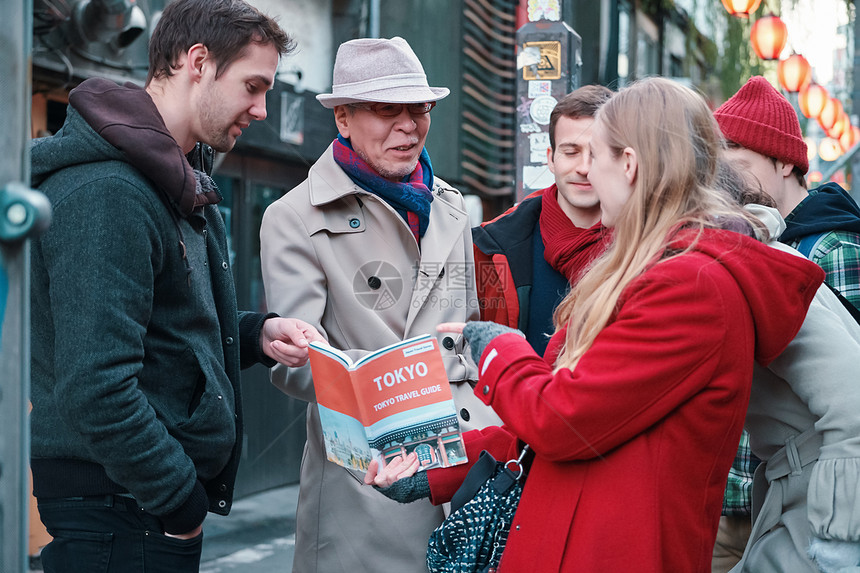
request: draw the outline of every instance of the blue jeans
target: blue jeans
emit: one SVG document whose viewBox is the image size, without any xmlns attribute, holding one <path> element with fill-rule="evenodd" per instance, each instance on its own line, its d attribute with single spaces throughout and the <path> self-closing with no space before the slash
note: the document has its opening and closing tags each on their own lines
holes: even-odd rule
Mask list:
<svg viewBox="0 0 860 573">
<path fill-rule="evenodd" d="M 187 541 L 165 536 L 159 519 L 141 509 L 132 498 L 115 495 L 86 497 L 37 499 L 40 516 L 53 540 L 42 550 L 41 560 L 45 573 L 197 573 L 199 569 L 203 534 Z"/>
</svg>

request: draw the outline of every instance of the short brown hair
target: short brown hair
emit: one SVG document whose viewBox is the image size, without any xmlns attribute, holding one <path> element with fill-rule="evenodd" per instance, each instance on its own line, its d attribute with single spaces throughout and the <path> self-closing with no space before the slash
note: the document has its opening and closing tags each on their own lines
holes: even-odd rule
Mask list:
<svg viewBox="0 0 860 573">
<path fill-rule="evenodd" d="M 149 45 L 149 69 L 147 85 L 155 78 L 172 76 L 179 57 L 194 45 L 200 43 L 207 47 L 216 65 L 216 78 L 221 76 L 231 63 L 243 56 L 246 47 L 252 43 L 274 46 L 282 57 L 295 49 L 295 42 L 273 19 L 242 0 L 172 0 L 164 10 L 152 35 Z"/>
<path fill-rule="evenodd" d="M 555 152 L 555 129 L 559 118 L 563 116 L 573 119 L 594 117 L 598 109 L 614 94 L 609 88 L 599 85 L 588 85 L 577 89 L 563 97 L 556 105 L 551 113 L 548 131 L 549 131 L 550 146 Z"/>
</svg>

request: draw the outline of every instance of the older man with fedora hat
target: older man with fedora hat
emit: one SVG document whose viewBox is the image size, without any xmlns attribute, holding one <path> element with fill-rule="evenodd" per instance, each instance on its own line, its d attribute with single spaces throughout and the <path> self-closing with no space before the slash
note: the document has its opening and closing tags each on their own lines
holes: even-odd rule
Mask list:
<svg viewBox="0 0 860 573">
<path fill-rule="evenodd" d="M 403 38 L 357 39 L 341 44 L 335 59 L 332 93 L 316 96 L 323 106 L 333 110 L 339 135 L 311 168 L 307 179 L 267 209 L 261 227 L 262 268 L 269 309 L 275 313 L 285 310 L 317 327 L 333 346 L 347 350 L 373 350 L 415 335 L 437 334 L 463 430 L 501 423 L 496 414 L 474 396 L 469 382 L 478 379 L 474 364 L 466 359 L 461 337 L 435 333 L 437 323 L 478 319 L 470 225 L 461 193 L 434 175 L 425 143 L 434 104 L 449 94 L 449 89 L 430 87 L 420 61 Z M 428 537 L 444 517 L 442 509 L 425 500 L 405 505 L 394 503 L 363 483 L 363 475 L 327 461 L 310 370 L 274 368 L 272 382 L 287 394 L 308 401 L 307 440 L 301 473 L 294 571 L 327 573 L 337 571 L 424 571 Z"/>
</svg>

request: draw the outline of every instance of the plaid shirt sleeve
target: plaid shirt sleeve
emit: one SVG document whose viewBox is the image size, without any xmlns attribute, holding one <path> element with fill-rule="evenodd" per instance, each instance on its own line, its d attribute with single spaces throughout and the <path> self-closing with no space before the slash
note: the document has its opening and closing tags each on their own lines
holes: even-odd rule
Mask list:
<svg viewBox="0 0 860 573">
<path fill-rule="evenodd" d="M 820 240 L 809 258 L 823 268 L 826 274 L 826 281 L 856 307 L 860 309 L 860 234 L 844 231 L 834 231 L 829 233 Z"/>
<path fill-rule="evenodd" d="M 752 454 L 749 445 L 749 433 L 743 431 L 735 459 L 729 473 L 723 503 L 722 515 L 733 516 L 751 516 L 751 492 L 754 471 L 761 461 Z"/>
</svg>

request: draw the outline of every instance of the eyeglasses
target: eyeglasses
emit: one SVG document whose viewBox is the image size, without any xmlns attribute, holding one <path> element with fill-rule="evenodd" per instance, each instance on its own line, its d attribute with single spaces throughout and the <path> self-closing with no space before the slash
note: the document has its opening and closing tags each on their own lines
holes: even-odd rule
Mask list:
<svg viewBox="0 0 860 573">
<path fill-rule="evenodd" d="M 405 108 L 412 116 L 428 114 L 435 106 L 437 102 L 411 103 L 406 104 L 400 103 L 383 103 L 357 103 L 349 104 L 353 107 L 370 111 L 381 117 L 388 118 L 399 116 Z"/>
</svg>

